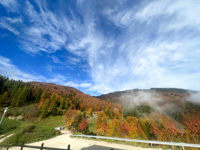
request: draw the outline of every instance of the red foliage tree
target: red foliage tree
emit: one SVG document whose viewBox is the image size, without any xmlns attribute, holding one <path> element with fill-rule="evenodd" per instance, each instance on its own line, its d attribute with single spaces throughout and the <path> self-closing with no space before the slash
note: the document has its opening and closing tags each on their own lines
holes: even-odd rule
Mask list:
<svg viewBox="0 0 200 150">
<path fill-rule="evenodd" d="M 87 119 L 83 118 L 80 124 L 79 123 L 79 128 L 81 131 L 85 131 L 88 127 L 88 124 Z"/>
</svg>

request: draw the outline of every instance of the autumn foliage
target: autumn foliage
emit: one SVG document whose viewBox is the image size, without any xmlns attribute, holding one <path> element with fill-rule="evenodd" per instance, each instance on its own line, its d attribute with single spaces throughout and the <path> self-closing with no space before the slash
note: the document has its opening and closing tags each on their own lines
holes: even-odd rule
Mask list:
<svg viewBox="0 0 200 150">
<path fill-rule="evenodd" d="M 79 125 L 80 132 L 81 130 L 82 132 L 86 130 L 88 127 L 87 119 L 83 118 L 80 124 Z"/>
<path fill-rule="evenodd" d="M 87 95 L 76 89 L 71 87 L 59 86 L 54 84 L 34 82 L 26 83 L 19 81 L 10 80 L 7 78 L 0 76 L 0 107 L 19 107 L 34 103 L 36 108 L 40 111 L 32 113 L 26 113 L 27 118 L 35 117 L 44 118 L 51 116 L 63 115 L 65 123 L 67 129 L 84 133 L 85 134 L 93 134 L 97 135 L 135 139 L 152 140 L 180 142 L 195 143 L 200 143 L 200 105 L 192 105 L 191 103 L 179 100 L 187 94 L 174 92 L 172 93 L 165 92 L 160 96 L 167 99 L 167 103 L 171 104 L 173 102 L 179 105 L 179 111 L 171 112 L 159 112 L 147 105 L 138 105 L 134 106 L 130 105 L 122 106 L 118 104 L 103 100 Z M 90 128 L 91 124 L 91 120 L 95 120 L 93 124 L 95 129 L 92 132 Z"/>
</svg>

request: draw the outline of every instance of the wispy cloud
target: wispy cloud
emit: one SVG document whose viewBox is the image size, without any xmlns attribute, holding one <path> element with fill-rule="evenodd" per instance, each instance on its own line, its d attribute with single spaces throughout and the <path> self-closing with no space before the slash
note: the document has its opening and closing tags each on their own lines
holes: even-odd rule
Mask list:
<svg viewBox="0 0 200 150">
<path fill-rule="evenodd" d="M 0 74 L 6 76 L 10 77 L 11 78 L 16 80 L 31 81 L 35 81 L 39 80 L 39 81 L 44 79 L 44 77 L 40 76 L 35 77 L 37 76 L 35 76 L 22 71 L 23 70 L 18 69 L 18 67 L 13 64 L 10 59 L 2 56 L 0 56 Z"/>
<path fill-rule="evenodd" d="M 64 85 L 77 88 L 87 88 L 91 87 L 92 84 L 90 83 L 75 83 L 71 81 L 68 82 L 64 84 Z"/>
<path fill-rule="evenodd" d="M 51 57 L 54 63 L 62 64 L 61 60 L 59 60 L 59 58 L 54 55 Z"/>
<path fill-rule="evenodd" d="M 65 9 L 61 8 L 53 11 L 46 0 L 41 2 L 36 0 L 34 4 L 28 1 L 25 2 L 24 7 L 25 14 L 19 16 L 29 22 L 28 26 L 22 21 L 23 28 L 15 28 L 16 22 L 4 18 L 2 28 L 9 30 L 19 37 L 18 42 L 22 49 L 27 52 L 37 54 L 42 51 L 46 53 L 54 53 L 57 51 L 66 51 L 72 55 L 66 56 L 67 61 L 63 62 L 74 65 L 81 65 L 82 59 L 88 66 L 87 71 L 91 80 L 87 84 L 83 81 L 79 83 L 72 81 L 63 82 L 67 85 L 81 88 L 83 87 L 99 93 L 105 93 L 118 90 L 123 90 L 135 88 L 166 87 L 173 87 L 188 88 L 196 90 L 200 89 L 200 84 L 196 81 L 200 81 L 200 63 L 199 59 L 200 53 L 199 46 L 200 48 L 200 19 L 198 19 L 198 12 L 200 9 L 200 2 L 196 0 L 189 2 L 184 0 L 172 1 L 173 0 L 160 1 L 156 0 L 152 1 L 141 1 L 137 3 L 131 3 L 131 1 L 101 1 L 101 3 L 96 1 L 76 1 L 76 5 L 72 7 L 66 5 Z M 58 63 L 64 65 L 58 56 L 53 55 L 52 59 L 54 63 Z M 12 4 L 2 4 L 8 9 Z M 51 67 L 48 71 L 52 71 Z M 13 3 L 12 6 L 17 5 Z"/>
<path fill-rule="evenodd" d="M 199 71 L 200 62 L 198 58 L 200 53 L 199 48 L 199 22 L 196 16 L 197 8 L 200 9 L 200 3 L 196 1 L 187 5 L 188 1 L 180 1 L 176 2 L 170 1 L 163 2 L 159 1 L 153 1 L 151 2 L 146 2 L 132 8 L 127 8 L 121 9 L 121 7 L 117 7 L 108 9 L 108 7 L 104 13 L 105 17 L 115 24 L 117 28 L 123 31 L 118 37 L 119 38 L 108 37 L 96 34 L 95 29 L 93 29 L 91 41 L 89 41 L 91 50 L 92 51 L 90 55 L 91 74 L 96 85 L 94 89 L 102 93 L 118 90 L 122 90 L 136 88 L 165 87 L 178 87 L 196 89 L 200 88 L 195 82 L 199 76 Z M 114 43 L 112 47 L 104 47 L 104 45 L 108 45 L 110 43 Z M 84 39 L 90 39 L 91 35 L 89 35 Z"/>
<path fill-rule="evenodd" d="M 19 8 L 19 6 L 16 0 L 0 0 L 0 4 L 4 6 L 9 12 L 18 12 Z"/>
<path fill-rule="evenodd" d="M 9 30 L 11 32 L 16 35 L 19 35 L 20 33 L 16 27 L 13 26 L 16 25 L 20 23 L 22 23 L 22 19 L 20 18 L 11 18 L 7 17 L 6 19 L 6 17 L 2 17 L 1 19 L 0 17 L 0 26 L 1 28 Z"/>
<path fill-rule="evenodd" d="M 13 64 L 11 60 L 8 58 L 1 56 L 0 57 L 0 73 L 1 75 L 9 77 L 16 80 L 20 80 L 28 82 L 29 81 L 34 81 L 49 82 L 53 83 L 62 84 L 66 82 L 67 81 L 66 76 L 58 74 L 54 74 L 54 75 L 48 78 L 44 76 L 36 74 L 30 73 L 26 73 L 28 72 L 23 71 Z"/>
</svg>

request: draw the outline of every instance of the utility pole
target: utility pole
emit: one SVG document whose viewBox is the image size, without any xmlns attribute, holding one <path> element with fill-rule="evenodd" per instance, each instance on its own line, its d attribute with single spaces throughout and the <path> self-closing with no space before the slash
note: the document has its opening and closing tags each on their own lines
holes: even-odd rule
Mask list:
<svg viewBox="0 0 200 150">
<path fill-rule="evenodd" d="M 4 110 L 4 112 L 2 117 L 0 123 L 1 124 L 4 117 L 8 109 L 8 107 L 5 107 Z"/>
</svg>

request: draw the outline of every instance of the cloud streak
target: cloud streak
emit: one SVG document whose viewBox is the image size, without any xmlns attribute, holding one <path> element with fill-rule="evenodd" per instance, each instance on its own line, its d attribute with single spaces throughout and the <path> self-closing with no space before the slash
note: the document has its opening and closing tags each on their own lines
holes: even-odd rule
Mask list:
<svg viewBox="0 0 200 150">
<path fill-rule="evenodd" d="M 33 2 L 26 1 L 23 5 L 25 14 L 19 13 L 19 5 L 13 2 L 5 2 L 1 3 L 6 10 L 14 12 L 20 16 L 19 18 L 13 17 L 4 17 L 1 22 L 0 27 L 9 30 L 17 36 L 20 47 L 29 54 L 52 53 L 52 62 L 62 65 L 69 64 L 76 66 L 80 64 L 80 67 L 87 65 L 84 71 L 88 73 L 90 78 L 87 84 L 84 79 L 81 84 L 74 81 L 66 82 L 66 85 L 82 88 L 99 93 L 108 93 L 108 92 L 138 88 L 165 87 L 176 87 L 196 90 L 200 90 L 200 84 L 196 81 L 200 81 L 200 63 L 199 59 L 200 53 L 200 33 L 200 20 L 198 19 L 198 11 L 200 8 L 200 2 L 197 0 L 191 2 L 179 0 L 175 2 L 171 0 L 161 1 L 156 0 L 133 3 L 130 1 L 92 1 L 76 1 L 75 4 L 68 4 L 63 10 L 62 3 L 53 5 L 57 10 L 52 9 L 47 1 L 41 2 L 36 0 Z M 67 61 L 61 62 L 59 56 L 54 55 L 58 51 L 66 51 L 71 55 L 66 55 Z M 23 25 L 23 28 L 16 28 L 17 24 Z M 50 66 L 49 71 L 53 72 Z M 83 66 L 82 61 L 86 62 Z"/>
<path fill-rule="evenodd" d="M 67 80 L 65 76 L 59 74 L 55 74 L 54 76 L 48 78 L 44 76 L 36 74 L 30 73 L 25 72 L 20 69 L 12 63 L 12 61 L 8 58 L 1 56 L 0 57 L 0 74 L 4 76 L 10 77 L 11 79 L 20 80 L 27 82 L 32 81 L 49 82 L 60 84 L 62 84 L 66 82 Z"/>
</svg>

